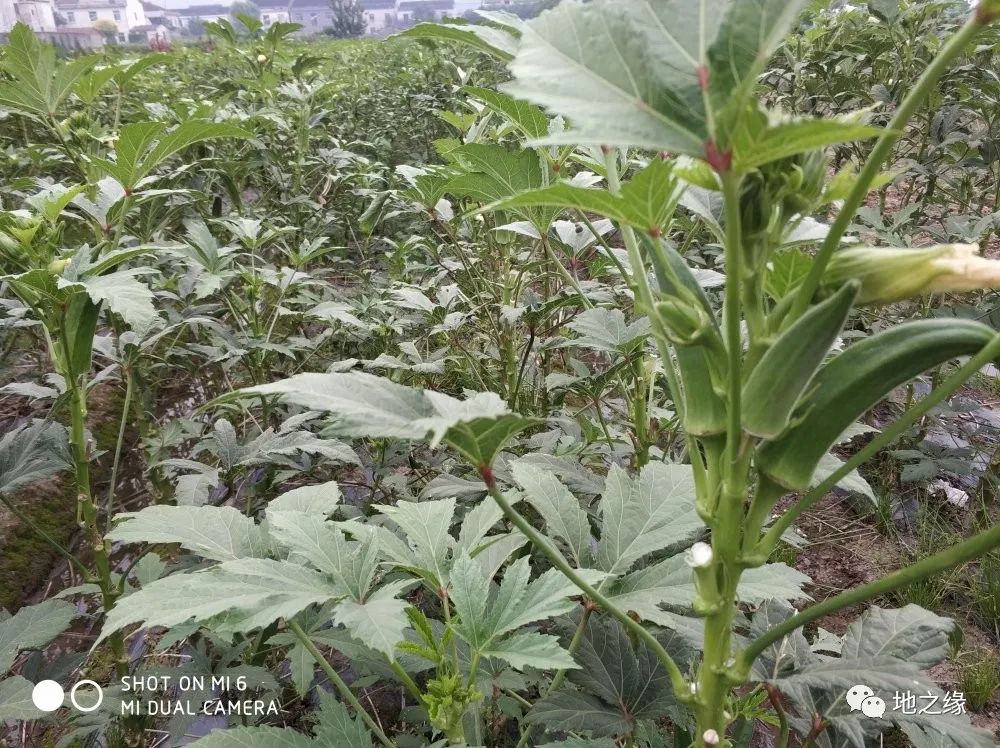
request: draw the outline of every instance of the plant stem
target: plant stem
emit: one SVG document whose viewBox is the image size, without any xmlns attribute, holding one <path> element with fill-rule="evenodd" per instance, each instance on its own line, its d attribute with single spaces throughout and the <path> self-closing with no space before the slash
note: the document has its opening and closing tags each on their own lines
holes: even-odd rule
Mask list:
<svg viewBox="0 0 1000 748">
<path fill-rule="evenodd" d="M 70 438 L 75 469 L 78 514 L 80 518 L 81 528 L 93 554 L 98 584 L 101 590 L 102 602 L 105 613 L 112 609 L 117 598 L 117 592 L 111 580 L 111 567 L 108 548 L 99 528 L 98 509 L 92 494 L 89 464 L 90 458 L 86 434 L 86 424 L 87 410 L 85 377 L 70 376 L 67 381 L 70 391 L 70 407 L 71 421 Z M 128 664 L 121 632 L 116 632 L 108 638 L 114 659 L 116 672 L 120 678 L 128 675 Z"/>
<path fill-rule="evenodd" d="M 742 672 L 748 672 L 753 662 L 768 646 L 812 621 L 847 607 L 858 604 L 927 578 L 935 574 L 958 566 L 986 553 L 1000 545 L 1000 524 L 991 529 L 905 568 L 888 575 L 877 581 L 846 591 L 812 606 L 780 623 L 749 644 L 739 657 L 739 667 Z"/>
<path fill-rule="evenodd" d="M 568 651 L 571 656 L 575 654 L 582 641 L 593 610 L 590 606 L 585 606 L 579 623 L 572 639 L 568 647 Z M 559 669 L 543 695 L 546 697 L 560 688 L 568 671 L 564 669 Z M 526 748 L 535 728 L 535 724 L 529 724 L 524 729 L 515 748 Z"/>
<path fill-rule="evenodd" d="M 383 731 L 361 704 L 351 690 L 297 622 L 289 619 L 288 626 L 290 631 L 295 635 L 340 692 L 345 701 L 352 706 L 360 717 L 371 731 L 386 748 L 395 748 L 395 744 L 387 737 Z"/>
<path fill-rule="evenodd" d="M 536 331 L 534 325 L 529 327 L 529 337 L 524 350 L 517 373 L 514 386 L 508 404 L 511 409 L 517 411 L 519 393 L 523 382 L 524 374 L 535 341 Z"/>
<path fill-rule="evenodd" d="M 801 316 L 809 305 L 818 288 L 823 272 L 860 206 L 868 194 L 870 186 L 889 157 L 895 144 L 904 133 L 907 123 L 950 65 L 964 50 L 966 46 L 988 23 L 989 19 L 974 13 L 961 29 L 951 36 L 942 49 L 938 52 L 900 105 L 890 123 L 877 142 L 823 242 L 811 266 L 808 274 L 797 293 L 789 313 L 784 321 L 786 327 Z"/>
<path fill-rule="evenodd" d="M 421 704 L 423 695 L 420 689 L 410 675 L 403 668 L 397 660 L 390 661 L 390 666 L 400 679 L 408 692 Z"/>
<path fill-rule="evenodd" d="M 623 225 L 619 227 L 626 246 L 631 267 L 631 281 L 638 307 L 648 315 L 667 381 L 670 395 L 679 416 L 683 419 L 683 399 L 678 374 L 666 343 L 667 338 L 655 309 L 654 300 L 648 280 L 645 263 L 634 231 L 631 226 Z M 608 148 L 605 155 L 608 189 L 611 194 L 618 195 L 621 189 L 617 166 L 617 149 Z M 625 281 L 630 281 L 626 275 Z"/>
<path fill-rule="evenodd" d="M 560 572 L 607 613 L 622 623 L 624 627 L 651 649 L 663 665 L 670 678 L 675 694 L 680 701 L 690 702 L 690 690 L 687 681 L 677 665 L 657 639 L 641 625 L 578 575 L 558 551 L 520 514 L 516 511 L 503 495 L 498 488 L 490 466 L 482 466 L 480 472 L 490 495 L 507 517 Z"/>
<path fill-rule="evenodd" d="M 105 532 L 109 532 L 113 514 L 113 504 L 116 487 L 121 454 L 134 390 L 134 378 L 130 366 L 123 364 L 123 369 L 126 379 L 126 389 L 115 449 L 111 473 L 107 493 L 105 508 L 106 515 L 105 519 L 106 523 Z"/>
<path fill-rule="evenodd" d="M 720 174 L 725 201 L 726 237 L 726 292 L 723 312 L 727 360 L 727 402 L 728 422 L 724 457 L 720 465 L 710 466 L 709 472 L 722 471 L 721 496 L 712 521 L 712 563 L 698 577 L 699 599 L 706 607 L 703 657 L 698 676 L 696 746 L 703 746 L 706 731 L 713 730 L 724 736 L 727 723 L 724 707 L 731 684 L 728 662 L 730 658 L 732 625 L 736 609 L 736 592 L 741 572 L 739 560 L 740 535 L 747 495 L 749 454 L 744 455 L 741 419 L 742 368 L 741 296 L 743 281 L 742 258 L 743 248 L 739 204 L 739 179 L 730 172 Z"/>
</svg>

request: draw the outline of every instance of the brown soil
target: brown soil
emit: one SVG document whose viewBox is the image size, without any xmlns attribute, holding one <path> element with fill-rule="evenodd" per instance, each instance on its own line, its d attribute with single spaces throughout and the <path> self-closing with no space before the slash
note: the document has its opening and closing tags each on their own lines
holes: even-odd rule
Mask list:
<svg viewBox="0 0 1000 748">
<path fill-rule="evenodd" d="M 849 500 L 830 494 L 805 513 L 797 525 L 806 542 L 794 564 L 796 568 L 811 577 L 813 583 L 807 591 L 818 601 L 850 588 L 873 581 L 901 566 L 904 560 L 901 545 L 878 532 L 869 519 L 859 518 L 850 507 Z M 996 647 L 996 642 L 959 610 L 950 610 L 945 606 L 938 613 L 956 618 L 964 634 L 963 652 L 987 651 Z M 973 724 L 993 732 L 1000 742 L 1000 690 L 979 713 L 969 713 Z M 843 610 L 819 620 L 817 625 L 838 635 L 844 635 L 849 624 L 861 614 L 866 606 L 862 605 Z M 944 690 L 959 690 L 960 675 L 959 664 L 947 659 L 929 672 Z M 898 606 L 895 600 L 874 600 L 873 605 Z"/>
</svg>

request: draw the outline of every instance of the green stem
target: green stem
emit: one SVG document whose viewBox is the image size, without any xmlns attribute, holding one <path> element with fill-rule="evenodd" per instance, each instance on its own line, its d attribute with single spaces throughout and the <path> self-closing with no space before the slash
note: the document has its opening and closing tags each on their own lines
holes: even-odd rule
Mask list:
<svg viewBox="0 0 1000 748">
<path fill-rule="evenodd" d="M 771 552 L 794 520 L 828 492 L 849 473 L 876 455 L 881 449 L 890 444 L 933 408 L 952 394 L 985 365 L 1000 355 L 1000 334 L 975 356 L 970 359 L 925 398 L 879 434 L 875 438 L 799 500 L 783 515 L 779 518 L 757 545 L 757 556 L 751 563 L 762 562 Z"/>
<path fill-rule="evenodd" d="M 703 657 L 698 674 L 696 747 L 706 746 L 704 735 L 713 730 L 719 735 L 725 735 L 727 723 L 725 712 L 726 698 L 732 684 L 729 662 L 732 648 L 731 635 L 736 606 L 736 592 L 741 572 L 739 561 L 740 536 L 748 485 L 749 451 L 744 449 L 741 421 L 742 366 L 743 348 L 741 325 L 741 296 L 743 284 L 743 257 L 742 230 L 739 207 L 739 178 L 730 172 L 720 173 L 725 202 L 726 238 L 726 285 L 723 315 L 727 366 L 727 403 L 728 423 L 723 463 L 714 469 L 722 472 L 721 494 L 712 525 L 712 561 L 708 568 L 696 572 L 700 604 L 704 606 L 705 622 Z"/>
<path fill-rule="evenodd" d="M 966 46 L 989 22 L 990 18 L 977 12 L 948 41 L 927 67 L 900 105 L 890 123 L 877 142 L 824 240 L 805 279 L 799 289 L 785 322 L 786 326 L 801 316 L 808 307 L 819 286 L 823 272 L 860 206 L 867 196 L 870 187 L 885 162 L 891 155 L 894 145 L 904 133 L 907 123 L 950 65 L 964 50 Z"/>
<path fill-rule="evenodd" d="M 582 578 L 553 546 L 520 514 L 511 505 L 498 488 L 490 466 L 481 466 L 480 471 L 490 495 L 507 517 L 558 570 L 588 597 L 610 615 L 622 623 L 624 627 L 651 649 L 663 665 L 670 678 L 676 696 L 683 702 L 690 702 L 690 691 L 688 683 L 680 669 L 657 639 L 647 630 Z"/>
<path fill-rule="evenodd" d="M 546 257 L 556 270 L 559 276 L 569 285 L 574 289 L 585 309 L 590 309 L 594 306 L 586 296 L 582 288 L 577 280 L 563 265 L 552 249 L 550 244 L 543 235 L 541 242 Z"/>
<path fill-rule="evenodd" d="M 616 267 L 624 280 L 628 280 L 628 273 L 608 243 L 604 238 L 597 230 L 590 219 L 582 210 L 576 209 L 576 213 L 603 249 L 606 256 Z"/>
<path fill-rule="evenodd" d="M 71 421 L 70 438 L 74 461 L 77 498 L 77 509 L 82 531 L 93 553 L 98 586 L 101 590 L 103 608 L 106 613 L 112 609 L 117 598 L 117 592 L 111 578 L 111 567 L 108 546 L 99 529 L 98 509 L 91 492 L 90 458 L 86 434 L 87 403 L 85 378 L 71 375 L 68 379 Z M 124 647 L 124 639 L 119 631 L 109 637 L 117 674 L 121 677 L 128 675 L 128 661 Z"/>
<path fill-rule="evenodd" d="M 113 501 L 116 488 L 121 455 L 134 389 L 134 378 L 130 366 L 122 365 L 126 379 L 126 389 L 120 422 L 117 437 L 112 467 L 105 505 L 106 521 L 105 533 L 109 531 L 113 515 Z"/>
<path fill-rule="evenodd" d="M 585 606 L 579 623 L 572 639 L 568 647 L 568 651 L 571 656 L 575 654 L 583 639 L 593 609 L 589 606 Z M 568 670 L 560 669 L 555 675 L 544 695 L 546 697 L 560 688 L 566 677 Z M 535 728 L 535 724 L 529 724 L 524 729 L 516 748 L 526 748 Z"/>
<path fill-rule="evenodd" d="M 771 703 L 779 720 L 779 733 L 775 744 L 776 748 L 788 748 L 790 732 L 790 726 L 786 712 L 782 701 L 780 692 L 771 685 L 765 686 Z"/>
<path fill-rule="evenodd" d="M 845 608 L 862 603 L 970 561 L 1000 546 L 1000 524 L 991 529 L 874 582 L 841 593 L 809 608 L 787 619 L 750 643 L 739 655 L 739 671 L 747 674 L 755 659 L 770 645 L 812 621 Z"/>
<path fill-rule="evenodd" d="M 524 350 L 517 373 L 513 390 L 509 399 L 508 405 L 512 410 L 517 411 L 519 393 L 524 379 L 524 373 L 534 345 L 536 334 L 535 327 L 532 325 L 529 329 L 529 337 Z"/>
<path fill-rule="evenodd" d="M 619 227 L 627 250 L 631 267 L 631 283 L 636 297 L 637 307 L 647 313 L 654 333 L 654 338 L 666 376 L 671 399 L 682 421 L 684 416 L 682 392 L 676 368 L 665 341 L 668 339 L 656 312 L 653 295 L 648 280 L 645 263 L 634 231 L 631 226 L 623 225 Z M 608 189 L 611 194 L 618 195 L 621 189 L 617 161 L 617 149 L 608 148 L 605 155 Z M 626 276 L 626 283 L 630 279 Z"/>
<path fill-rule="evenodd" d="M 364 708 L 344 681 L 296 621 L 290 620 L 288 624 L 289 629 L 306 649 L 337 688 L 346 702 L 351 705 L 370 730 L 386 748 L 395 748 L 395 744 L 387 737 L 381 728 Z"/>
<path fill-rule="evenodd" d="M 730 173 L 721 175 L 725 204 L 726 236 L 726 279 L 724 309 L 724 327 L 728 366 L 727 404 L 728 418 L 726 457 L 727 476 L 732 478 L 732 472 L 738 461 L 738 454 L 742 438 L 741 410 L 742 377 L 741 373 L 743 349 L 741 323 L 742 249 L 741 223 L 739 209 L 739 179 Z"/>
<path fill-rule="evenodd" d="M 416 699 L 418 703 L 422 703 L 423 695 L 419 687 L 409 674 L 403 668 L 397 660 L 390 661 L 390 666 L 399 678 L 410 695 Z"/>
</svg>

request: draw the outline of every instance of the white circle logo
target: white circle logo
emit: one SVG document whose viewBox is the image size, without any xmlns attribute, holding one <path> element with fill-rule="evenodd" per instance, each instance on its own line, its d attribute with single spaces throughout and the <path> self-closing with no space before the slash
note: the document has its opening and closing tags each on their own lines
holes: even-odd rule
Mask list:
<svg viewBox="0 0 1000 748">
<path fill-rule="evenodd" d="M 38 709 L 44 712 L 53 712 L 59 709 L 63 704 L 65 693 L 63 687 L 57 682 L 53 680 L 43 680 L 34 685 L 31 696 L 34 706 Z"/>
<path fill-rule="evenodd" d="M 103 690 L 95 681 L 86 679 L 80 681 L 73 686 L 70 692 L 70 700 L 74 708 L 82 712 L 87 713 L 92 712 L 99 708 L 103 701 Z M 86 685 L 97 691 L 97 700 L 93 705 L 87 706 L 81 706 L 77 701 L 77 691 L 80 687 Z"/>
</svg>

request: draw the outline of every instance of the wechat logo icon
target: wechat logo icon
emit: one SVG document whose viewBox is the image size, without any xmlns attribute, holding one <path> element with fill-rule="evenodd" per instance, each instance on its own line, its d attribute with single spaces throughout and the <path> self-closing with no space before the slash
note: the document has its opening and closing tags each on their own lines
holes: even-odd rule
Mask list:
<svg viewBox="0 0 1000 748">
<path fill-rule="evenodd" d="M 877 696 L 871 688 L 867 686 L 858 684 L 847 691 L 846 700 L 852 711 L 860 710 L 864 715 L 873 718 L 879 718 L 883 716 L 886 710 L 886 704 L 884 700 Z"/>
</svg>

